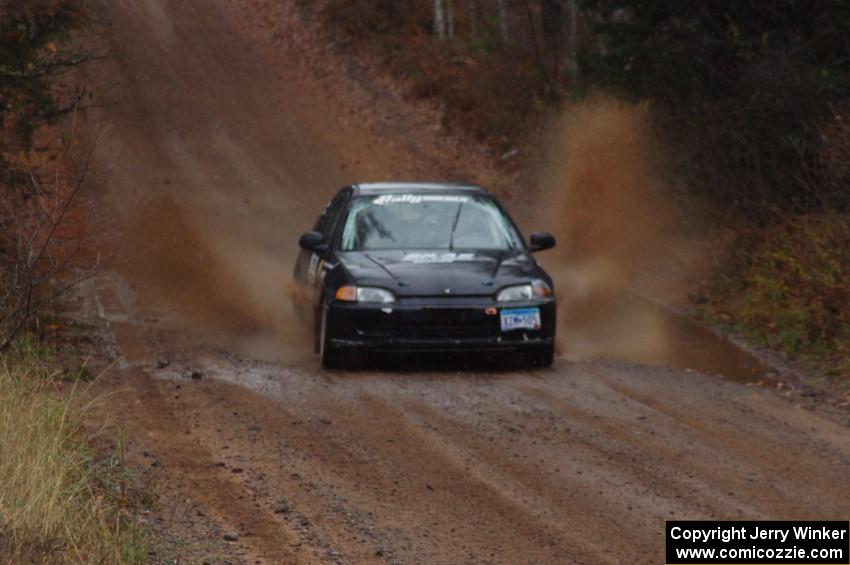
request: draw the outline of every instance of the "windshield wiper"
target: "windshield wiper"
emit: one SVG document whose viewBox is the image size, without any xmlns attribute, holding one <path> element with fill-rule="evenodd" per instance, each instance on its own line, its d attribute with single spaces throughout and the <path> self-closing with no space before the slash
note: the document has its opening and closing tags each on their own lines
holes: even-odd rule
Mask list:
<svg viewBox="0 0 850 565">
<path fill-rule="evenodd" d="M 456 213 L 453 221 L 452 228 L 450 235 L 450 239 L 449 250 L 453 251 L 454 249 L 453 243 L 455 231 L 458 224 L 462 208 L 464 203 L 460 202 Z"/>
</svg>

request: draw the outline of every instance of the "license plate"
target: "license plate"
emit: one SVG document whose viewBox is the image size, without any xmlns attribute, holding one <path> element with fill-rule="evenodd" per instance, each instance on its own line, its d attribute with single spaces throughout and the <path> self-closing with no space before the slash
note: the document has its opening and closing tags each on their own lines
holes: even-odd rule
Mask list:
<svg viewBox="0 0 850 565">
<path fill-rule="evenodd" d="M 506 309 L 502 310 L 500 315 L 501 321 L 501 330 L 502 332 L 518 329 L 529 329 L 538 330 L 541 326 L 540 308 L 524 308 L 522 309 Z"/>
</svg>

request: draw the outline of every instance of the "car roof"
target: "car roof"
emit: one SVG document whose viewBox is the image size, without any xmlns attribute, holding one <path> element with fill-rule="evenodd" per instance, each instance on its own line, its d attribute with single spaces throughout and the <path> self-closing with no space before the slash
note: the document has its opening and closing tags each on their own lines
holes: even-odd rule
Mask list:
<svg viewBox="0 0 850 565">
<path fill-rule="evenodd" d="M 433 182 L 374 182 L 372 183 L 360 183 L 352 185 L 355 191 L 363 195 L 395 193 L 427 191 L 444 192 L 462 192 L 486 194 L 486 190 L 479 186 L 471 184 L 461 183 Z"/>
</svg>

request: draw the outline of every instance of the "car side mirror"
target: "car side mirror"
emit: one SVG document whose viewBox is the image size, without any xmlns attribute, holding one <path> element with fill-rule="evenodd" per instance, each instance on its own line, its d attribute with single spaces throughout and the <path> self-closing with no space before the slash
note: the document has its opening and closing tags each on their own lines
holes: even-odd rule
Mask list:
<svg viewBox="0 0 850 565">
<path fill-rule="evenodd" d="M 531 234 L 530 239 L 530 251 L 535 252 L 547 250 L 555 247 L 556 243 L 555 237 L 546 232 L 536 232 Z"/>
<path fill-rule="evenodd" d="M 321 233 L 314 231 L 303 233 L 299 240 L 299 246 L 305 250 L 313 252 L 320 256 L 324 255 L 329 251 L 329 247 Z"/>
</svg>

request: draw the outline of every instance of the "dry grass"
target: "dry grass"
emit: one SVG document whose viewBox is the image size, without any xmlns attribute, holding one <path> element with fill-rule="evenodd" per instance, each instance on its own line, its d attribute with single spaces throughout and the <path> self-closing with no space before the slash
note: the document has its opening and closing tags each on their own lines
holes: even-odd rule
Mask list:
<svg viewBox="0 0 850 565">
<path fill-rule="evenodd" d="M 0 563 L 141 563 L 146 561 L 147 553 L 136 530 L 124 523 L 114 495 L 108 492 L 114 473 L 121 472 L 119 466 L 99 461 L 88 447 L 80 422 L 83 406 L 71 395 L 55 394 L 54 379 L 60 375 L 51 365 L 48 357 L 34 342 L 18 342 L 10 354 L 0 359 L 0 494 Z"/>
</svg>

